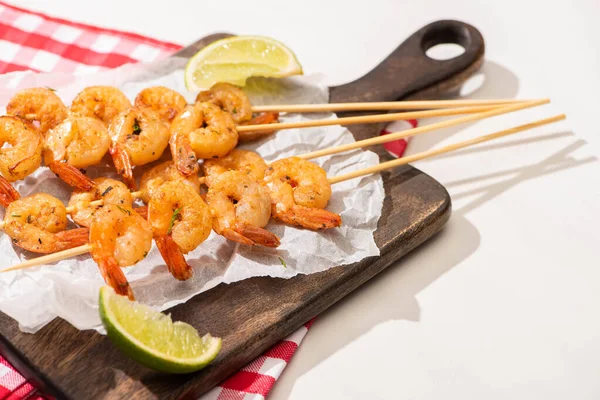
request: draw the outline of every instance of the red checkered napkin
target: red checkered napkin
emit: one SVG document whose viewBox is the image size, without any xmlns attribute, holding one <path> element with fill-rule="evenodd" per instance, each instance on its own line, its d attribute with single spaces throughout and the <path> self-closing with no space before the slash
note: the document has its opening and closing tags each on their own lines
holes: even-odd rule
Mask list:
<svg viewBox="0 0 600 400">
<path fill-rule="evenodd" d="M 100 28 L 68 21 L 18 8 L 0 1 L 0 73 L 27 70 L 42 72 L 57 72 L 79 74 L 94 72 L 104 68 L 113 68 L 126 63 L 154 61 L 165 57 L 180 49 L 179 45 L 160 41 L 130 33 Z M 264 398 L 280 375 L 308 331 L 310 322 L 207 394 L 202 398 L 212 400 L 247 399 L 260 400 Z M 42 399 L 41 395 L 0 355 L 0 400 L 19 400 Z M 403 155 L 407 142 L 402 140 L 385 146 L 389 152 L 397 156 Z M 398 121 L 381 134 L 408 128 L 417 122 Z"/>
</svg>

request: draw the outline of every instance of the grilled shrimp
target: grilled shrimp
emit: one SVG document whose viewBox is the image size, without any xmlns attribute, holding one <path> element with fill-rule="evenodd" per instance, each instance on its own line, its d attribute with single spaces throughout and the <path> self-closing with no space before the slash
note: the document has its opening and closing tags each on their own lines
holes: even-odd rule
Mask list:
<svg viewBox="0 0 600 400">
<path fill-rule="evenodd" d="M 265 173 L 265 182 L 271 193 L 273 217 L 287 224 L 300 226 L 314 230 L 318 230 L 338 227 L 341 223 L 341 217 L 334 213 L 324 210 L 331 196 L 331 188 L 324 170 L 315 164 L 296 157 L 291 157 L 273 162 L 267 169 Z"/>
<path fill-rule="evenodd" d="M 231 84 L 222 82 L 220 82 L 215 84 L 208 90 L 200 92 L 196 98 L 196 102 L 200 103 L 207 102 L 213 103 L 230 114 L 235 122 L 239 124 L 252 118 L 251 102 L 241 88 Z"/>
<path fill-rule="evenodd" d="M 111 139 L 110 153 L 118 173 L 124 178 L 125 182 L 131 189 L 135 188 L 132 166 L 143 165 L 159 159 L 168 145 L 169 139 L 169 129 L 167 124 L 159 118 L 155 112 L 146 108 L 132 107 L 122 112 L 114 118 L 109 127 L 109 132 Z"/>
<path fill-rule="evenodd" d="M 71 210 L 70 215 L 74 222 L 81 226 L 88 227 L 90 226 L 97 211 L 105 205 L 112 204 L 128 209 L 132 208 L 133 200 L 131 193 L 125 184 L 119 181 L 113 179 L 100 177 L 94 180 L 95 184 L 91 190 L 87 191 L 74 191 L 71 196 L 68 203 L 68 208 Z M 90 203 L 98 200 L 102 200 L 102 205 L 91 205 Z"/>
<path fill-rule="evenodd" d="M 231 240 L 248 245 L 260 245 L 270 247 L 278 247 L 280 243 L 278 236 L 262 228 L 269 223 L 271 215 L 271 199 L 268 189 L 263 186 L 242 172 L 236 171 L 227 171 L 215 178 L 209 188 L 206 199 L 213 215 L 213 228 L 215 232 Z"/>
<path fill-rule="evenodd" d="M 66 230 L 67 225 L 67 213 L 64 204 L 58 199 L 43 193 L 38 193 L 12 202 L 8 207 L 4 219 L 4 230 L 12 239 L 14 244 L 26 250 L 37 253 L 53 253 L 88 243 L 88 228 L 82 228 Z"/>
<path fill-rule="evenodd" d="M 148 205 L 148 219 L 151 225 L 156 244 L 172 275 L 179 280 L 187 280 L 192 276 L 193 270 L 187 263 L 183 255 L 193 250 L 206 240 L 211 232 L 212 218 L 210 210 L 199 194 L 190 186 L 180 181 L 171 181 L 165 183 L 156 190 Z"/>
<path fill-rule="evenodd" d="M 132 301 L 135 297 L 121 268 L 133 265 L 145 258 L 151 248 L 152 242 L 152 233 L 148 222 L 129 207 L 123 207 L 113 204 L 108 204 L 99 209 L 95 214 L 89 229 L 89 240 L 92 247 L 91 253 L 94 260 L 98 265 L 105 282 L 113 288 L 117 294 L 128 296 Z"/>
<path fill-rule="evenodd" d="M 183 175 L 188 176 L 198 171 L 197 159 L 207 159 L 221 157 L 229 153 L 238 144 L 238 134 L 231 116 L 211 103 L 197 103 L 187 106 L 173 121 L 171 127 L 171 137 L 170 142 L 172 157 L 178 169 Z"/>
<path fill-rule="evenodd" d="M 235 122 L 240 125 L 254 125 L 275 123 L 278 122 L 279 113 L 273 112 L 268 112 L 260 113 L 254 116 L 253 115 L 250 101 L 246 94 L 238 87 L 228 83 L 219 82 L 215 84 L 208 90 L 200 92 L 196 98 L 196 102 L 211 102 L 230 114 Z M 257 131 L 255 132 L 245 132 L 239 134 L 239 141 L 245 141 L 254 140 L 271 134 L 274 132 L 263 132 Z"/>
<path fill-rule="evenodd" d="M 185 177 L 177 171 L 172 161 L 166 161 L 155 166 L 143 174 L 140 181 L 140 190 L 142 194 L 142 199 L 145 203 L 149 203 L 150 199 L 155 196 L 156 190 L 166 182 L 173 181 L 180 181 L 191 187 L 195 192 L 200 193 L 200 181 L 197 174 L 195 174 Z"/>
<path fill-rule="evenodd" d="M 164 86 L 157 86 L 147 88 L 141 91 L 137 96 L 134 103 L 135 107 L 148 107 L 157 113 L 165 122 L 170 123 L 175 117 L 187 104 L 185 98 L 177 92 Z"/>
<path fill-rule="evenodd" d="M 8 183 L 24 178 L 35 171 L 41 164 L 43 138 L 39 130 L 30 123 L 17 117 L 9 116 L 0 116 L 0 155 L 0 203 L 6 207 L 12 201 L 19 199 L 19 193 Z M 6 144 L 10 145 L 7 147 L 3 146 Z"/>
<path fill-rule="evenodd" d="M 19 91 L 10 100 L 6 107 L 7 114 L 20 117 L 29 121 L 35 124 L 39 124 L 39 129 L 44 135 L 48 130 L 53 128 L 64 120 L 68 114 L 68 110 L 59 97 L 50 88 L 31 88 Z"/>
<path fill-rule="evenodd" d="M 73 115 L 68 117 L 62 122 L 47 133 L 43 153 L 45 164 L 58 176 L 69 185 L 84 191 L 90 190 L 95 184 L 79 170 L 99 163 L 109 149 L 110 140 L 106 126 L 97 119 Z"/>
<path fill-rule="evenodd" d="M 205 185 L 210 186 L 215 178 L 226 171 L 239 171 L 245 174 L 253 180 L 257 182 L 263 181 L 267 165 L 260 155 L 251 151 L 237 149 L 233 149 L 229 154 L 221 158 L 215 159 L 205 160 L 203 164 L 203 168 L 205 176 Z"/>
<path fill-rule="evenodd" d="M 118 88 L 109 86 L 92 86 L 84 89 L 76 96 L 71 105 L 71 112 L 78 115 L 96 118 L 108 125 L 117 114 L 132 106 L 128 98 Z"/>
</svg>

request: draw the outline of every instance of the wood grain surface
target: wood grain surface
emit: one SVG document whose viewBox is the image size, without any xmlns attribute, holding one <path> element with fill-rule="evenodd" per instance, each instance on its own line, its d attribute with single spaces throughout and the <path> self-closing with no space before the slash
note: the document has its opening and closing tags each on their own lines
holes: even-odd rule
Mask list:
<svg viewBox="0 0 600 400">
<path fill-rule="evenodd" d="M 204 370 L 193 374 L 174 376 L 157 373 L 140 366 L 120 353 L 106 338 L 94 332 L 81 332 L 58 318 L 34 335 L 21 333 L 15 321 L 0 312 L 0 352 L 45 393 L 56 398 L 89 399 L 195 398 L 206 392 L 290 334 L 303 324 L 354 290 L 439 231 L 451 215 L 451 203 L 447 191 L 432 178 L 410 166 L 383 173 L 386 196 L 375 239 L 382 255 L 363 260 L 353 265 L 334 268 L 324 272 L 290 279 L 255 278 L 228 285 L 220 285 L 170 310 L 174 319 L 186 321 L 199 329 L 201 334 L 208 332 L 223 338 L 223 348 L 216 360 Z M 463 82 L 482 65 L 485 44 L 479 32 L 471 26 L 457 21 L 437 21 L 421 29 L 406 40 L 378 66 L 362 78 L 347 84 L 331 88 L 331 102 L 364 101 L 389 101 L 408 97 L 438 99 L 454 95 Z M 460 57 L 446 61 L 433 60 L 424 55 L 427 48 L 439 43 L 458 43 L 467 50 Z M 382 126 L 375 125 L 355 125 L 348 127 L 358 140 L 378 134 Z M 207 37 L 181 51 L 178 56 L 189 56 L 212 41 L 228 35 L 220 34 Z M 377 150 L 382 158 L 390 158 L 383 150 Z"/>
</svg>

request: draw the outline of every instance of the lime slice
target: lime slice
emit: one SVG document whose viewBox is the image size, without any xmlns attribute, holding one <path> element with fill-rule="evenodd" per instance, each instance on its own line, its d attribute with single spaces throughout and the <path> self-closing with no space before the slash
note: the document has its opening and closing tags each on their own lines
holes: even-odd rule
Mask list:
<svg viewBox="0 0 600 400">
<path fill-rule="evenodd" d="M 216 357 L 221 347 L 221 339 L 207 335 L 200 337 L 197 331 L 190 325 L 182 322 L 172 322 L 170 316 L 156 311 L 146 305 L 131 301 L 125 297 L 117 295 L 112 288 L 105 286 L 100 289 L 99 304 L 100 316 L 108 336 L 116 346 L 124 353 L 141 364 L 155 370 L 168 373 L 188 373 L 202 369 Z"/>
<path fill-rule="evenodd" d="M 234 36 L 214 42 L 201 50 L 190 59 L 185 70 L 185 81 L 187 89 L 191 91 L 197 91 L 210 88 L 216 82 L 226 82 L 241 86 L 245 85 L 246 79 L 252 76 L 275 77 L 286 77 L 303 73 L 302 68 L 293 52 L 282 43 L 268 37 L 254 36 Z"/>
</svg>

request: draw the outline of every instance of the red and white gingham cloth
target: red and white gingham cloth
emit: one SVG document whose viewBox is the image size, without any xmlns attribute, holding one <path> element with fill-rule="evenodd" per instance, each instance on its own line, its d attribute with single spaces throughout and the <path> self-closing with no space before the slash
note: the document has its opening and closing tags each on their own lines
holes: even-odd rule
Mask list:
<svg viewBox="0 0 600 400">
<path fill-rule="evenodd" d="M 112 68 L 128 63 L 154 61 L 165 57 L 180 49 L 180 45 L 165 42 L 130 33 L 96 27 L 55 18 L 39 13 L 18 8 L 0 1 L 0 73 L 27 70 L 81 74 L 94 72 L 104 68 Z M 300 344 L 312 322 L 311 321 L 294 333 L 205 395 L 202 399 L 218 400 L 264 399 Z M 28 400 L 43 399 L 41 394 L 0 355 L 0 400 Z M 403 154 L 407 144 L 405 139 L 385 145 L 387 150 L 398 157 Z M 416 126 L 416 121 L 400 121 L 390 124 L 383 134 Z"/>
</svg>

